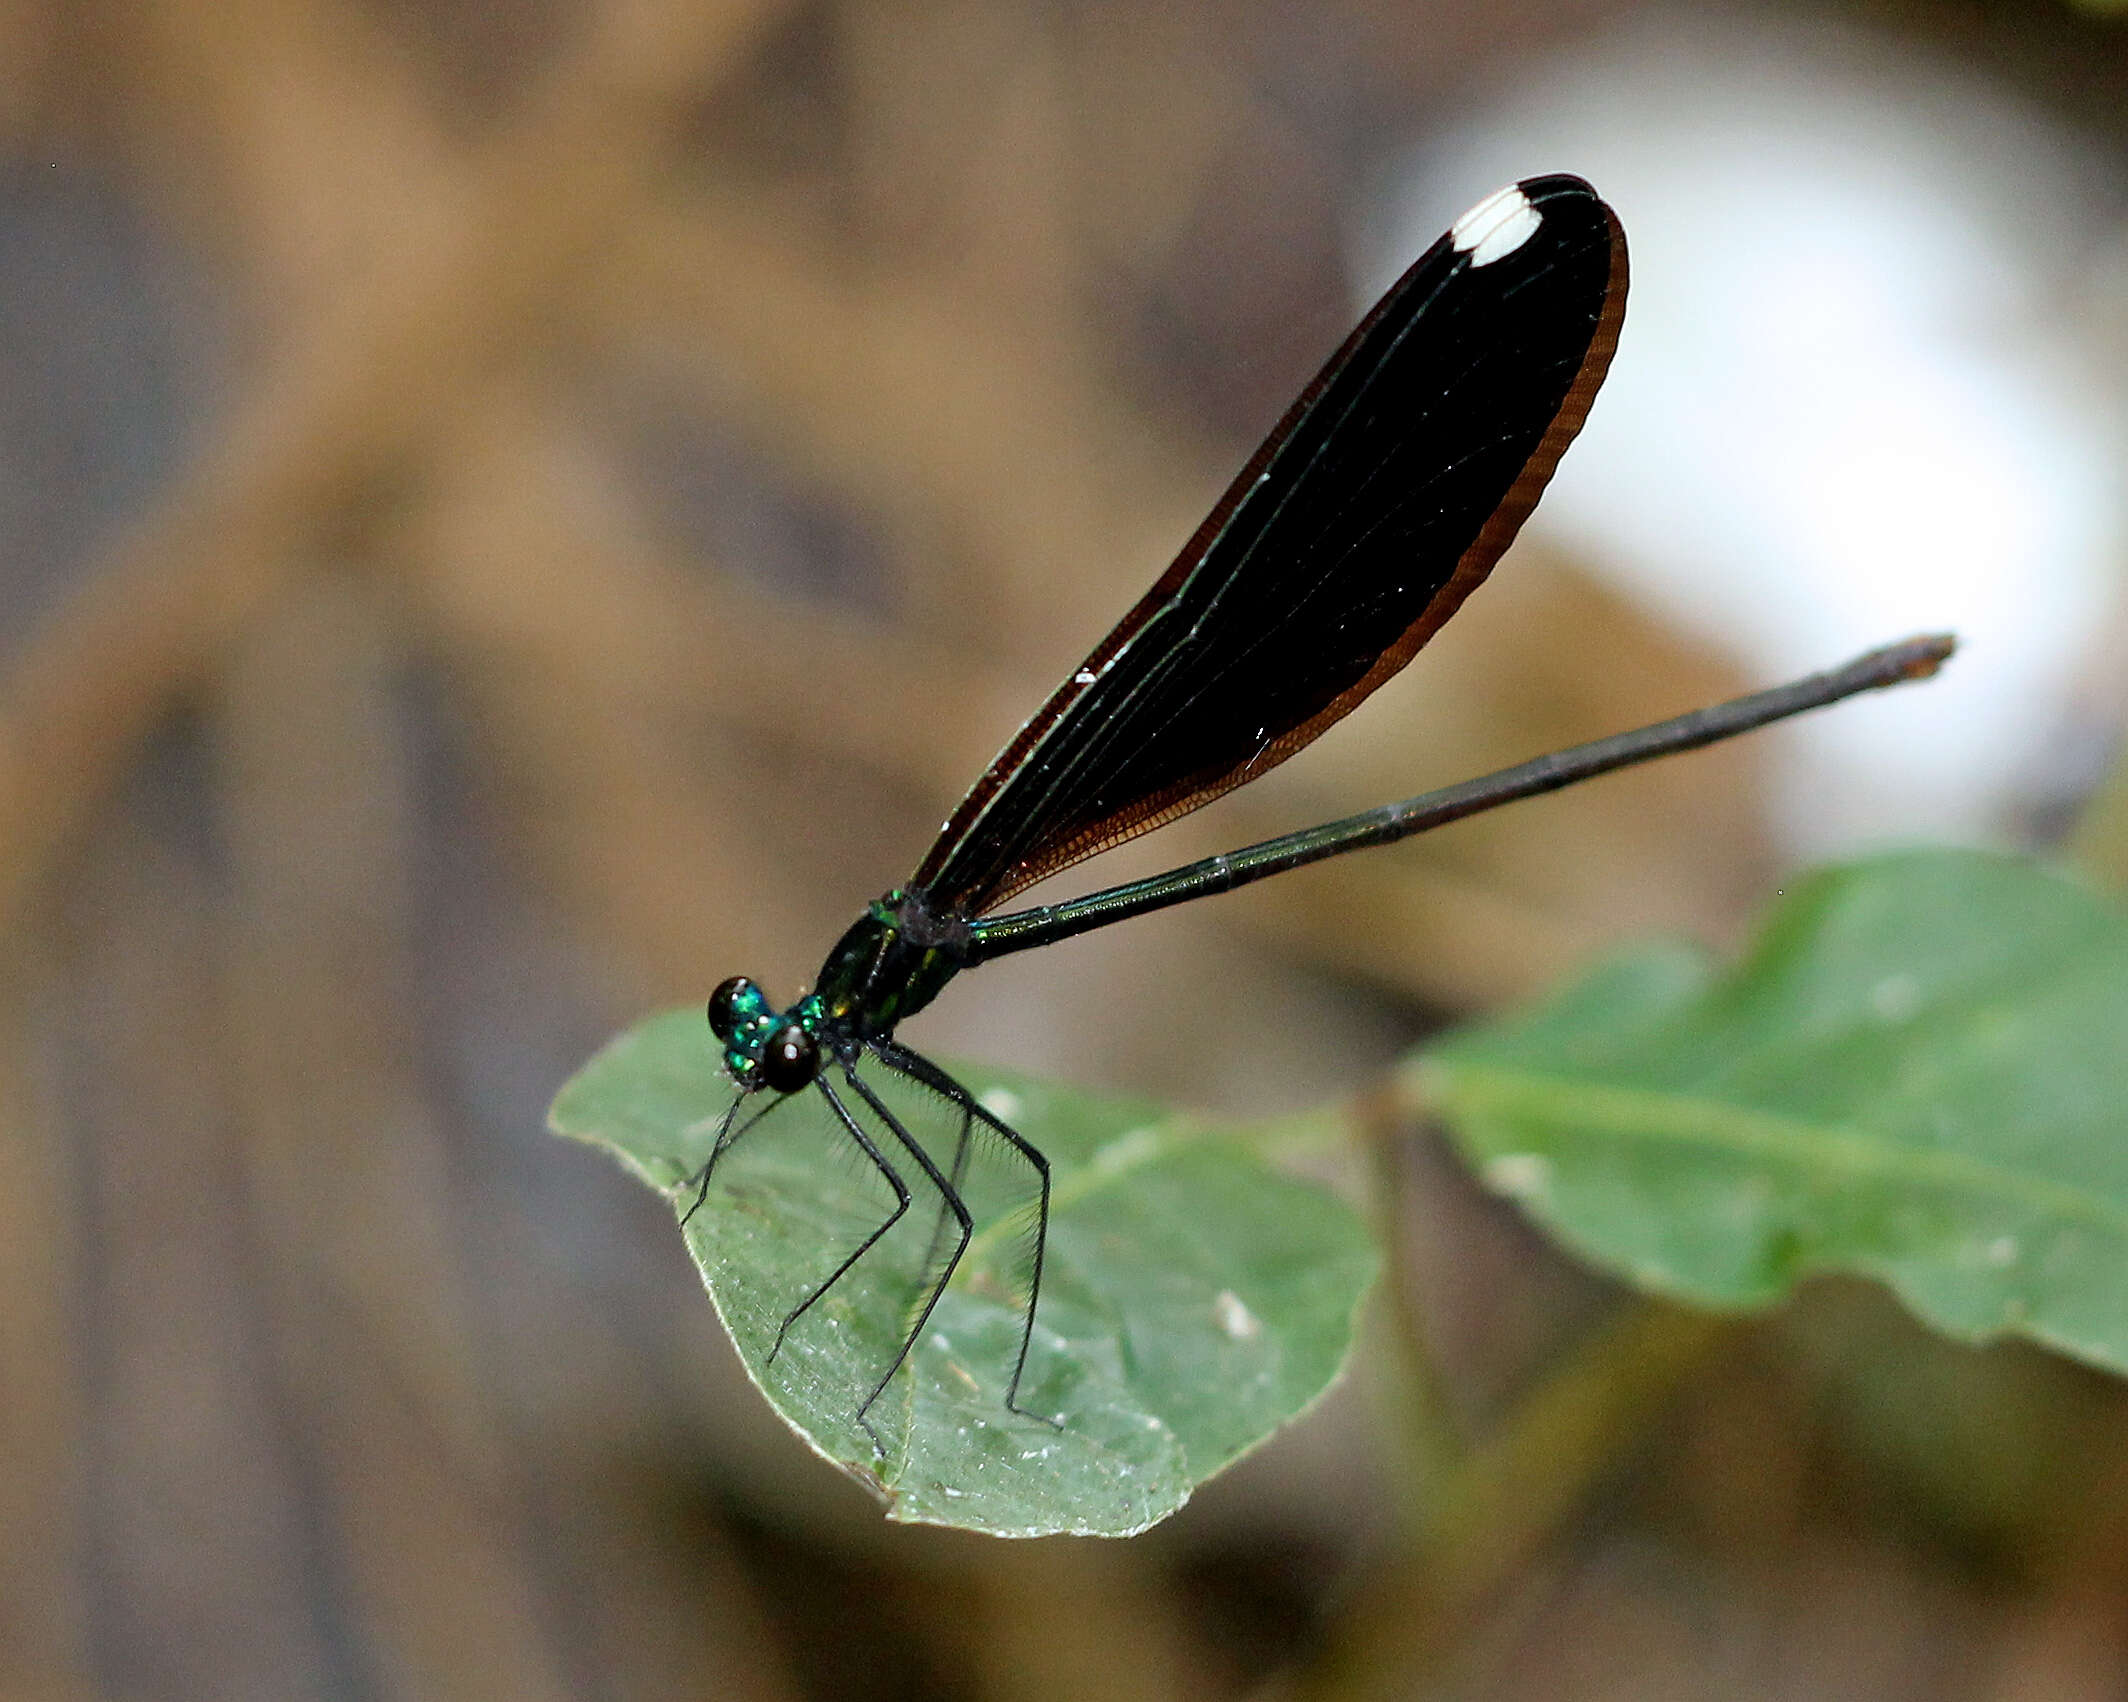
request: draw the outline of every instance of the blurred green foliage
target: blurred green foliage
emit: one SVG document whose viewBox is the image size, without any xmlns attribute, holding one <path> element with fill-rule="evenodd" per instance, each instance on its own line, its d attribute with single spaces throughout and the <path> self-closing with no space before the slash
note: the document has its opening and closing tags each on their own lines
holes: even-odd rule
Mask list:
<svg viewBox="0 0 2128 1702">
<path fill-rule="evenodd" d="M 1968 1342 L 2020 1335 L 2118 1372 L 2128 1361 L 2128 919 L 2090 891 L 2029 864 L 1976 853 L 1937 851 L 1883 857 L 1810 876 L 1781 902 L 1756 949 L 1727 974 L 1683 949 L 1646 949 L 1603 968 L 1532 1013 L 1460 1035 L 1427 1053 L 1417 1074 L 1480 1173 L 1585 1256 L 1640 1287 L 1717 1307 L 1763 1307 L 1813 1271 L 1849 1271 L 1882 1278 L 1933 1327 Z"/>
</svg>

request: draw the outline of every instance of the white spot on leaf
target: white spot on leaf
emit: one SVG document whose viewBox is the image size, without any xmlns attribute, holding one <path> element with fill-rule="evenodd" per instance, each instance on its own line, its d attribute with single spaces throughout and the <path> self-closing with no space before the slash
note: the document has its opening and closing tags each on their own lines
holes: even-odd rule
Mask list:
<svg viewBox="0 0 2128 1702">
<path fill-rule="evenodd" d="M 1550 1162 L 1541 1155 L 1529 1153 L 1500 1154 L 1486 1163 L 1483 1173 L 1485 1184 L 1494 1191 L 1516 1198 L 1540 1197 L 1549 1187 L 1551 1172 Z"/>
<path fill-rule="evenodd" d="M 1872 1008 L 1881 1020 L 1890 1023 L 1903 1022 L 1910 1019 L 1918 1010 L 1921 1002 L 1921 988 L 1916 976 L 1902 972 L 1886 976 L 1876 983 L 1870 994 Z"/>
<path fill-rule="evenodd" d="M 1221 1290 L 1213 1302 L 1213 1312 L 1219 1327 L 1230 1339 L 1238 1341 L 1251 1340 L 1261 1334 L 1262 1325 L 1260 1320 L 1232 1290 Z"/>
</svg>

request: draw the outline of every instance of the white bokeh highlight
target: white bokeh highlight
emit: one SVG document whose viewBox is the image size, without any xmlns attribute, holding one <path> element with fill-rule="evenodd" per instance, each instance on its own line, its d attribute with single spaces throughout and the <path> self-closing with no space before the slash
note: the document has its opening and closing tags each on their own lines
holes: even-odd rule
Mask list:
<svg viewBox="0 0 2128 1702">
<path fill-rule="evenodd" d="M 1681 626 L 1724 647 L 1767 684 L 1919 630 L 1957 630 L 1963 649 L 1939 681 L 1813 716 L 1777 732 L 1775 827 L 1792 850 L 1813 856 L 1902 835 L 1996 838 L 2028 800 L 2061 732 L 2080 654 L 2109 618 L 2124 557 L 2122 398 L 2108 390 L 2062 303 L 2103 234 L 2093 217 L 2097 168 L 2002 93 L 1819 31 L 1807 50 L 1736 25 L 1673 17 L 1637 26 L 1412 157 L 1373 222 L 1368 284 L 1384 284 L 1477 187 L 1551 170 L 1581 173 L 1617 208 L 1628 233 L 1634 279 L 1622 345 L 1594 412 L 1532 524 Z"/>
</svg>

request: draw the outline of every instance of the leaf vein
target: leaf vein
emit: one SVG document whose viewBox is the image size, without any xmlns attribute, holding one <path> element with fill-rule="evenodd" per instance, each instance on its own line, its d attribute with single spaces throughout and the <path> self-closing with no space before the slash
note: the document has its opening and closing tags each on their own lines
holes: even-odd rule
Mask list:
<svg viewBox="0 0 2128 1702">
<path fill-rule="evenodd" d="M 1850 1176 L 1931 1184 L 2019 1205 L 2128 1239 L 2128 1204 L 2053 1179 L 2010 1170 L 1968 1153 L 1899 1145 L 1864 1127 L 1812 1123 L 1774 1113 L 1681 1095 L 1458 1065 L 1444 1069 L 1443 1105 L 1542 1117 L 1553 1123 L 1595 1124 L 1605 1134 L 1631 1140 L 1696 1145 L 1806 1167 L 1805 1160 Z"/>
</svg>

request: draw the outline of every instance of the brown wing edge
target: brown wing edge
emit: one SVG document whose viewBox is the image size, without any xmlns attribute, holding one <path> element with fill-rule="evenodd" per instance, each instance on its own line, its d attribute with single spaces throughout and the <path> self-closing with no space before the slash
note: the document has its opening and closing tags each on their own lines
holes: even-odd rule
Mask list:
<svg viewBox="0 0 2128 1702">
<path fill-rule="evenodd" d="M 1462 556 L 1447 581 L 1395 644 L 1385 650 L 1367 674 L 1310 720 L 1273 742 L 1215 791 L 1205 793 L 1200 803 L 1247 782 L 1313 741 L 1408 664 L 1488 576 L 1534 510 L 1564 454 L 1584 424 L 1614 356 L 1623 322 L 1629 279 L 1624 233 L 1615 213 L 1603 203 L 1610 234 L 1611 268 L 1602 311 L 1581 365 L 1549 428 L 1516 480 Z"/>
<path fill-rule="evenodd" d="M 1143 800 L 1127 817 L 1115 817 L 1050 845 L 1040 860 L 1022 861 L 990 889 L 965 895 L 963 914 L 982 915 L 1048 876 L 1164 825 L 1261 776 L 1314 741 L 1409 663 L 1490 573 L 1537 505 L 1566 450 L 1584 425 L 1616 350 L 1628 295 L 1629 265 L 1624 233 L 1614 211 L 1603 204 L 1609 232 L 1611 264 L 1604 306 L 1576 376 L 1540 443 L 1442 587 L 1363 677 L 1312 718 L 1267 744 L 1245 763 L 1210 783 L 1193 782 Z M 935 877 L 942 847 L 953 845 L 984 810 L 1029 750 L 1048 732 L 1097 676 L 1184 581 L 1293 427 L 1399 292 L 1392 290 L 1349 336 L 1287 412 L 1168 569 L 1043 706 L 1020 728 L 950 817 L 910 884 L 922 889 Z"/>
</svg>

